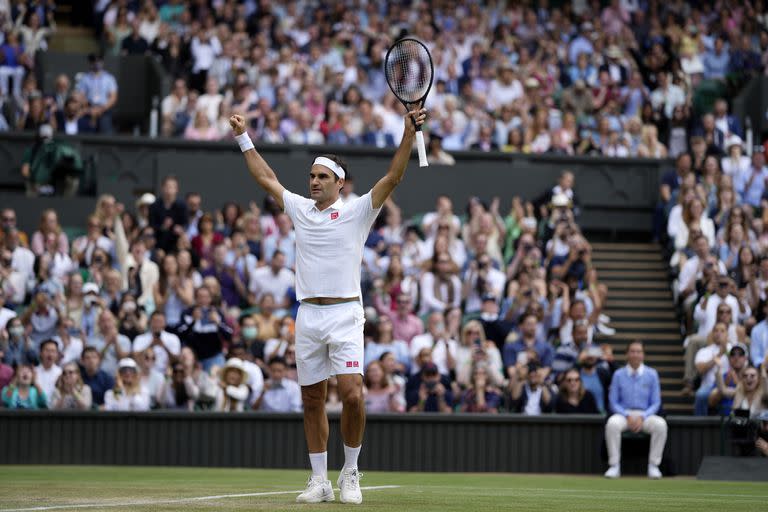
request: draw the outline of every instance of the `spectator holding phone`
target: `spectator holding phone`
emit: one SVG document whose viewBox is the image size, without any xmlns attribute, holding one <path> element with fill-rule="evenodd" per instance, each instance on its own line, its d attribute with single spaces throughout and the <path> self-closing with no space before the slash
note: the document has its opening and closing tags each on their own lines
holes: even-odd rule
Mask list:
<svg viewBox="0 0 768 512">
<path fill-rule="evenodd" d="M 485 413 L 490 413 L 494 414 L 498 413 L 501 405 L 501 396 L 499 392 L 491 383 L 488 368 L 484 362 L 476 364 L 472 373 L 471 384 L 462 397 L 460 410 L 462 412 Z"/>
<path fill-rule="evenodd" d="M 452 411 L 453 399 L 453 395 L 449 387 L 446 387 L 441 381 L 441 376 L 437 366 L 432 362 L 424 364 L 420 371 L 421 382 L 416 392 L 418 399 L 415 404 L 410 407 L 410 412 L 432 412 L 449 413 Z"/>
<path fill-rule="evenodd" d="M 521 413 L 531 416 L 535 416 L 545 413 L 551 412 L 554 404 L 554 398 L 549 388 L 544 384 L 544 380 L 548 374 L 548 369 L 542 367 L 538 361 L 534 359 L 524 364 L 517 365 L 514 370 L 510 371 L 508 387 L 505 394 L 505 400 L 506 408 L 511 412 Z"/>
</svg>

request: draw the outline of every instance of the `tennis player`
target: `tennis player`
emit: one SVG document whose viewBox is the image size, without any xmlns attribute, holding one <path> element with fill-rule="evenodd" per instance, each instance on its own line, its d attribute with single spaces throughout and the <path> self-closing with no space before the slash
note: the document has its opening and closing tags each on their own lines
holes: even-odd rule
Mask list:
<svg viewBox="0 0 768 512">
<path fill-rule="evenodd" d="M 345 163 L 334 155 L 320 156 L 314 160 L 309 173 L 310 199 L 290 192 L 281 185 L 274 172 L 256 150 L 246 131 L 246 122 L 240 115 L 230 117 L 230 124 L 251 174 L 262 188 L 272 196 L 293 221 L 296 232 L 296 296 L 301 303 L 296 322 L 296 352 L 298 379 L 301 386 L 304 411 L 304 426 L 312 472 L 305 491 L 296 498 L 299 503 L 333 502 L 335 493 L 327 476 L 327 445 L 329 430 L 325 407 L 328 376 L 336 375 L 342 403 L 341 430 L 344 444 L 345 462 L 338 480 L 341 503 L 362 503 L 357 463 L 362 443 L 365 421 L 362 381 L 364 355 L 363 332 L 364 317 L 360 284 L 363 245 L 382 205 L 402 179 L 410 157 L 415 137 L 415 126 L 424 124 L 427 110 L 421 109 L 406 113 L 404 135 L 387 172 L 368 193 L 344 203 L 338 196 L 348 174 Z"/>
</svg>

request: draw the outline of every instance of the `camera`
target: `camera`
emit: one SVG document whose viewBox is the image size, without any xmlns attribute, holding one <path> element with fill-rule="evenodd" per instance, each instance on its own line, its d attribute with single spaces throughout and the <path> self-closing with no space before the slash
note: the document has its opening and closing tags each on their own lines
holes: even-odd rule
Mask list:
<svg viewBox="0 0 768 512">
<path fill-rule="evenodd" d="M 750 456 L 755 454 L 755 443 L 759 437 L 768 441 L 768 431 L 762 431 L 760 422 L 751 418 L 749 409 L 734 409 L 731 415 L 728 419 L 728 423 L 730 434 L 730 440 L 736 456 Z"/>
<path fill-rule="evenodd" d="M 436 387 L 438 383 L 439 382 L 433 381 L 429 381 L 425 382 L 425 384 L 426 387 L 429 392 L 433 392 Z"/>
</svg>

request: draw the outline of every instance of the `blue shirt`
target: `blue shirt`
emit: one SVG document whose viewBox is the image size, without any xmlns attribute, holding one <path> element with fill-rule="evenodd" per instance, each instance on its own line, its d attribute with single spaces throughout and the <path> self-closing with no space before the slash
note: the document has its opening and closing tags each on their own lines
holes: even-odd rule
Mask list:
<svg viewBox="0 0 768 512">
<path fill-rule="evenodd" d="M 365 353 L 364 364 L 366 368 L 373 361 L 379 360 L 382 355 L 387 352 L 391 352 L 397 361 L 405 365 L 406 369 L 409 369 L 410 365 L 410 357 L 408 345 L 402 340 L 395 340 L 390 344 L 382 344 L 375 342 L 369 342 L 365 347 Z"/>
<path fill-rule="evenodd" d="M 98 370 L 93 376 L 89 376 L 85 370 L 81 368 L 81 376 L 84 384 L 88 385 L 91 390 L 93 405 L 104 405 L 104 395 L 106 391 L 114 387 L 114 378 L 102 370 Z"/>
<path fill-rule="evenodd" d="M 591 374 L 586 373 L 582 370 L 580 373 L 581 378 L 584 388 L 592 393 L 599 411 L 603 414 L 605 412 L 604 393 L 604 389 L 597 371 Z"/>
<path fill-rule="evenodd" d="M 508 343 L 504 345 L 503 359 L 505 367 L 514 366 L 517 362 L 518 354 L 527 350 L 526 345 L 522 338 L 513 343 Z M 551 367 L 554 357 L 554 353 L 551 345 L 545 342 L 536 341 L 533 348 L 537 355 L 541 366 L 546 367 Z"/>
<path fill-rule="evenodd" d="M 658 373 L 653 369 L 642 364 L 637 371 L 633 370 L 627 365 L 614 373 L 609 392 L 609 400 L 612 412 L 626 416 L 629 410 L 640 410 L 644 419 L 657 413 L 661 405 L 660 384 Z"/>
<path fill-rule="evenodd" d="M 737 175 L 734 180 L 734 186 L 738 195 L 742 202 L 757 208 L 761 207 L 761 201 L 765 188 L 765 181 L 768 176 L 768 170 L 764 167 L 758 170 L 751 166 L 749 171 L 745 171 Z"/>
<path fill-rule="evenodd" d="M 266 237 L 262 243 L 265 262 L 270 262 L 276 249 L 280 249 L 285 254 L 285 267 L 291 269 L 295 267 L 296 251 L 296 245 L 295 232 L 291 231 L 287 236 L 281 238 L 279 233 Z"/>
<path fill-rule="evenodd" d="M 724 78 L 729 69 L 730 55 L 724 49 L 719 55 L 714 51 L 706 52 L 703 58 L 703 63 L 705 71 L 704 74 L 705 78 L 709 79 Z"/>
<path fill-rule="evenodd" d="M 77 90 L 84 93 L 89 103 L 93 106 L 101 106 L 106 104 L 111 94 L 117 92 L 117 83 L 114 77 L 109 73 L 104 70 L 99 73 L 89 72 L 83 76 L 77 86 Z"/>
<path fill-rule="evenodd" d="M 752 363 L 755 367 L 759 367 L 764 361 L 766 354 L 768 351 L 768 318 L 758 323 L 752 330 L 750 334 L 751 339 L 750 354 L 750 358 Z"/>
</svg>

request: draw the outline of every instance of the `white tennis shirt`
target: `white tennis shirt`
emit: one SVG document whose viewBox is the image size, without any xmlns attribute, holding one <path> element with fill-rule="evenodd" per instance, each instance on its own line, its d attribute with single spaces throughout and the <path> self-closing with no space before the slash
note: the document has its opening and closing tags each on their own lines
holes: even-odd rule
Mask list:
<svg viewBox="0 0 768 512">
<path fill-rule="evenodd" d="M 373 209 L 371 192 L 345 203 L 340 199 L 321 212 L 315 205 L 315 201 L 285 190 L 283 194 L 284 210 L 293 222 L 296 233 L 296 290 L 297 300 L 316 297 L 338 297 L 343 298 L 361 296 L 361 266 L 363 247 L 371 227 L 381 209 Z"/>
</svg>

